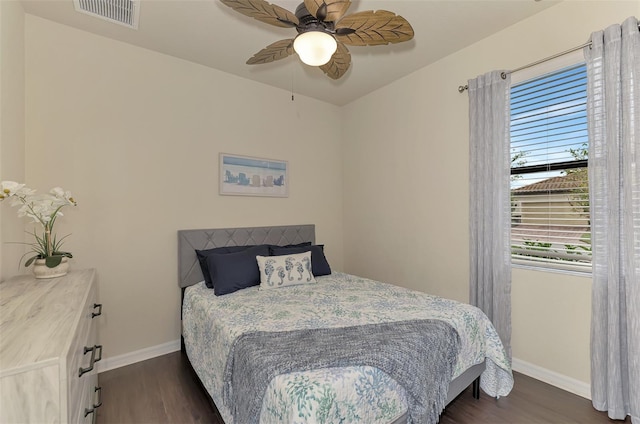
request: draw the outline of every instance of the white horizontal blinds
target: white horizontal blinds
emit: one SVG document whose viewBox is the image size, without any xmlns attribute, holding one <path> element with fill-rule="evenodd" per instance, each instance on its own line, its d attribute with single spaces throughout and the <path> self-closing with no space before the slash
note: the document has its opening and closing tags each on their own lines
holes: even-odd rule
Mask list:
<svg viewBox="0 0 640 424">
<path fill-rule="evenodd" d="M 578 65 L 513 86 L 511 92 L 511 207 L 512 223 L 511 230 L 512 258 L 536 265 L 568 267 L 589 270 L 591 261 L 590 226 L 587 170 L 588 158 L 588 140 L 586 110 L 586 65 Z"/>
</svg>

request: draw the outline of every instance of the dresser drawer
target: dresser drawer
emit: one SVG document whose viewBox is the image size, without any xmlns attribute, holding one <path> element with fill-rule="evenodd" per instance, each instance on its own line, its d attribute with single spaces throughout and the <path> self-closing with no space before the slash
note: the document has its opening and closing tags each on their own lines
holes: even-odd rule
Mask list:
<svg viewBox="0 0 640 424">
<path fill-rule="evenodd" d="M 59 368 L 56 364 L 20 373 L 0 377 L 0 423 L 34 423 L 51 424 L 60 423 L 59 401 L 60 397 L 59 376 Z"/>
<path fill-rule="evenodd" d="M 72 341 L 67 360 L 67 367 L 68 395 L 67 402 L 69 414 L 69 423 L 83 422 L 84 406 L 90 404 L 87 400 L 91 377 L 96 375 L 95 365 L 102 357 L 102 347 L 98 344 L 96 316 L 102 307 L 96 307 L 96 292 L 94 284 L 82 309 L 83 313 Z"/>
</svg>

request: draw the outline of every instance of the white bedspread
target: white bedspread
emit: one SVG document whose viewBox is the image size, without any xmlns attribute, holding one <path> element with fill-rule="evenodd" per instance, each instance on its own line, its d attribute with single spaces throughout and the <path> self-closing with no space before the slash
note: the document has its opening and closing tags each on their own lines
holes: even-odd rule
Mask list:
<svg viewBox="0 0 640 424">
<path fill-rule="evenodd" d="M 217 298 L 202 282 L 186 289 L 183 310 L 183 331 L 188 357 L 227 423 L 233 422 L 228 409 L 222 405 L 222 385 L 224 366 L 232 343 L 238 335 L 250 331 L 278 331 L 320 327 L 338 327 L 413 319 L 440 319 L 449 323 L 458 331 L 461 341 L 454 377 L 460 375 L 466 369 L 487 359 L 487 367 L 481 378 L 481 388 L 491 396 L 503 396 L 509 393 L 513 385 L 511 369 L 498 335 L 486 316 L 476 307 L 387 284 L 342 273 L 334 273 L 329 276 L 317 277 L 318 284 L 293 286 L 274 290 L 259 290 L 256 286 Z M 261 423 L 388 423 L 403 415 L 406 410 L 405 392 L 399 384 L 377 369 L 363 366 L 357 367 L 326 369 L 281 375 L 273 379 L 265 394 L 261 414 Z"/>
</svg>

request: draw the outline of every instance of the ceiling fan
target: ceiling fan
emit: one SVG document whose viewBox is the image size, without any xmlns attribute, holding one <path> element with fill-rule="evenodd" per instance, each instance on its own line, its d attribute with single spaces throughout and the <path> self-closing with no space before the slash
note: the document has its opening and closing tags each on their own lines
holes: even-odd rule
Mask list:
<svg viewBox="0 0 640 424">
<path fill-rule="evenodd" d="M 351 4 L 351 0 L 305 0 L 296 9 L 295 14 L 279 6 L 271 4 L 264 0 L 221 0 L 224 4 L 245 15 L 274 26 L 295 28 L 298 33 L 297 37 L 274 42 L 252 56 L 246 64 L 263 64 L 286 58 L 295 51 L 306 64 L 320 67 L 326 75 L 333 79 L 339 79 L 345 74 L 351 63 L 351 56 L 346 46 L 383 45 L 411 40 L 414 35 L 413 29 L 407 20 L 392 12 L 383 10 L 359 12 L 344 16 Z"/>
</svg>

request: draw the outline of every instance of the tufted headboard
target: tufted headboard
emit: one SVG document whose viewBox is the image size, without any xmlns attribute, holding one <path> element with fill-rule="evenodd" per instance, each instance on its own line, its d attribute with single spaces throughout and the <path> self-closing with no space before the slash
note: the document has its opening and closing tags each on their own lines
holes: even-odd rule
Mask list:
<svg viewBox="0 0 640 424">
<path fill-rule="evenodd" d="M 183 288 L 197 283 L 204 280 L 195 251 L 217 247 L 268 244 L 279 245 L 296 244 L 304 242 L 315 243 L 315 224 L 263 227 L 208 229 L 178 230 L 178 285 Z"/>
</svg>

